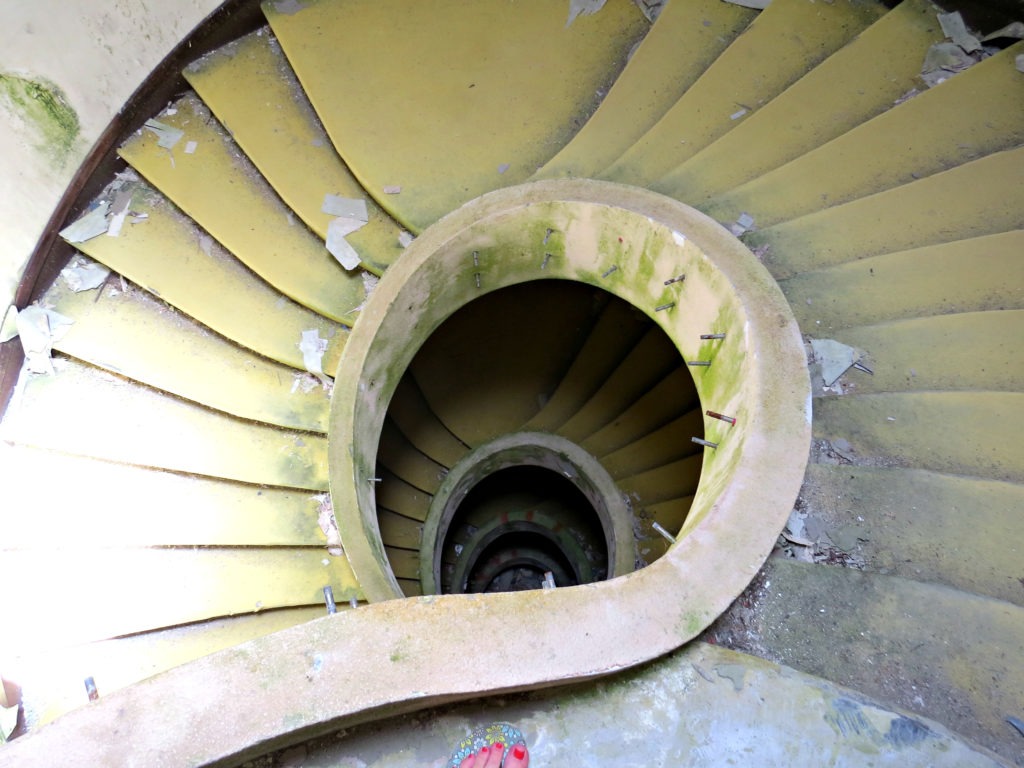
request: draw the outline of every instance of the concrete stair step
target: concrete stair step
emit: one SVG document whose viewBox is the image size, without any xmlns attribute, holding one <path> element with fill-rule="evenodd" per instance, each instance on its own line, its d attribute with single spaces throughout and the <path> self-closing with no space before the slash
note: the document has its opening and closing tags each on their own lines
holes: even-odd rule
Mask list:
<svg viewBox="0 0 1024 768">
<path fill-rule="evenodd" d="M 303 355 L 299 348 L 304 330 L 316 330 L 318 337 L 327 341 L 322 362 L 323 371 L 333 373 L 339 360 L 345 336 L 342 326 L 290 300 L 271 287 L 237 260 L 157 192 L 142 182 L 129 182 L 121 188 L 131 193 L 130 211 L 145 218 L 123 227 L 118 237 L 100 236 L 74 245 L 83 253 L 104 264 L 219 334 L 264 356 L 300 370 L 305 370 Z"/>
<path fill-rule="evenodd" d="M 171 151 L 158 145 L 162 139 L 147 129 L 127 140 L 118 153 L 226 249 L 284 295 L 326 317 L 351 325 L 366 293 L 358 270 L 347 270 L 328 251 L 324 240 L 307 229 L 236 145 L 199 98 L 190 92 L 156 117 L 158 121 L 184 133 Z M 185 152 L 189 141 L 197 142 L 194 153 Z M 314 154 L 315 147 L 302 150 Z"/>
<path fill-rule="evenodd" d="M 883 15 L 885 9 L 879 5 L 844 0 L 824 5 L 804 0 L 774 0 L 745 31 L 704 71 L 700 77 L 659 121 L 619 158 L 601 173 L 601 177 L 613 181 L 644 186 L 658 179 L 737 126 Z"/>
<path fill-rule="evenodd" d="M 567 26 L 566 7 L 541 0 L 518 3 L 514 14 L 496 15 L 493 5 L 444 1 L 412 5 L 396 0 L 368 4 L 316 3 L 292 14 L 277 10 L 275 2 L 262 3 L 265 13 L 311 103 L 348 166 L 383 208 L 414 233 L 483 192 L 525 181 L 560 149 L 600 102 L 598 92 L 609 87 L 624 65 L 628 52 L 650 25 L 629 0 L 614 0 L 592 15 L 582 15 Z M 459 183 L 438 184 L 456 171 Z M 399 195 L 384 192 L 390 187 L 402 187 Z M 514 114 L 515 130 L 509 130 L 509 118 Z"/>
<path fill-rule="evenodd" d="M 929 46 L 944 39 L 937 17 L 938 9 L 928 0 L 905 0 L 735 128 L 653 183 L 651 188 L 702 208 L 703 201 L 721 194 L 778 167 L 855 128 L 859 124 L 891 108 L 894 102 L 919 84 L 918 77 Z"/>
<path fill-rule="evenodd" d="M 326 239 L 331 216 L 322 211 L 325 195 L 367 200 L 368 222 L 362 229 L 345 237 L 358 253 L 364 267 L 378 274 L 401 254 L 400 227 L 376 205 L 338 156 L 274 37 L 266 27 L 226 46 L 191 64 L 183 73 L 188 82 L 283 201 L 320 239 Z"/>
<path fill-rule="evenodd" d="M 53 348 L 72 357 L 196 403 L 238 417 L 298 430 L 326 433 L 330 393 L 311 375 L 258 355 L 218 335 L 134 285 L 111 280 L 94 291 L 72 291 L 63 280 L 56 281 L 40 300 L 73 322 L 66 334 L 56 341 Z"/>
<path fill-rule="evenodd" d="M 1005 718 L 1018 715 L 1024 691 L 1024 667 L 1019 663 L 1024 651 L 1024 607 L 908 579 L 831 566 L 802 564 L 773 558 L 761 576 L 757 613 L 748 626 L 750 641 L 775 660 L 936 721 L 979 744 L 1000 753 L 1007 762 L 1020 760 L 1019 736 Z"/>
<path fill-rule="evenodd" d="M 1024 51 L 1023 41 L 979 63 L 927 91 L 857 126 L 822 146 L 731 191 L 708 201 L 701 209 L 721 221 L 733 221 L 744 211 L 753 216 L 758 226 L 766 227 L 887 190 L 993 153 L 1014 148 L 1024 142 L 1024 81 L 1015 65 L 1015 58 Z"/>
<path fill-rule="evenodd" d="M 817 336 L 845 328 L 939 314 L 1024 308 L 1024 261 L 1018 257 L 1024 250 L 1024 230 L 1017 230 L 871 257 L 795 275 L 779 283 L 801 327 Z"/>
<path fill-rule="evenodd" d="M 685 3 L 670 3 L 663 6 L 657 19 L 641 43 L 632 53 L 626 66 L 588 121 L 564 148 L 539 170 L 534 178 L 594 177 L 623 153 L 660 119 L 721 53 L 756 17 L 756 11 L 716 0 L 693 0 Z"/>
<path fill-rule="evenodd" d="M 752 249 L 765 249 L 764 262 L 777 280 L 783 280 L 804 271 L 820 269 L 873 256 L 1024 228 L 1024 186 L 1015 183 L 1024 171 L 1024 146 L 989 155 L 917 181 L 823 210 L 749 234 L 745 241 Z"/>
</svg>

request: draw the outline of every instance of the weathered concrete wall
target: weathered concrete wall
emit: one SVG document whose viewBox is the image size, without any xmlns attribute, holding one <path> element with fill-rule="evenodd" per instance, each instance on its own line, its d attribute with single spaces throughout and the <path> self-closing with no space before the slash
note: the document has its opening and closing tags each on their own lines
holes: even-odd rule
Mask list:
<svg viewBox="0 0 1024 768">
<path fill-rule="evenodd" d="M 121 0 L 99 3 L 88 0 L 4 0 L 0 13 L 0 234 L 0 317 L 6 311 L 28 258 L 72 176 L 107 124 L 148 74 L 176 44 L 218 6 L 221 0 L 164 0 L 158 3 Z"/>
</svg>

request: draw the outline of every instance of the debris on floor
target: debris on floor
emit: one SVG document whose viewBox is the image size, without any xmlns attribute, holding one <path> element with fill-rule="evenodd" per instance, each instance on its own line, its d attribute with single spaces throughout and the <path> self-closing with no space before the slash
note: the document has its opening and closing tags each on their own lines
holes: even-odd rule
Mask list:
<svg viewBox="0 0 1024 768">
<path fill-rule="evenodd" d="M 749 213 L 742 212 L 736 221 L 727 225 L 728 230 L 736 237 L 739 237 L 753 229 L 755 220 Z"/>
<path fill-rule="evenodd" d="M 770 4 L 772 0 L 724 0 L 725 2 L 747 8 L 758 10 L 765 10 Z"/>
<path fill-rule="evenodd" d="M 812 378 L 820 378 L 826 390 L 830 390 L 838 394 L 844 394 L 843 388 L 836 388 L 837 381 L 850 369 L 855 367 L 867 373 L 873 373 L 862 362 L 866 355 L 864 351 L 830 339 L 810 339 L 811 350 Z"/>
<path fill-rule="evenodd" d="M 73 325 L 73 320 L 54 311 L 35 305 L 31 305 L 17 313 L 17 328 L 25 356 L 26 370 L 31 373 L 55 375 L 51 355 L 53 344 L 61 339 Z"/>
<path fill-rule="evenodd" d="M 73 260 L 60 274 L 66 285 L 74 292 L 80 292 L 99 288 L 106 280 L 110 273 L 108 268 L 95 262 L 80 257 Z"/>
<path fill-rule="evenodd" d="M 921 78 L 929 88 L 935 87 L 959 72 L 963 71 L 999 51 L 983 44 L 988 41 L 1013 36 L 1021 22 L 1016 22 L 987 36 L 983 37 L 968 28 L 959 12 L 936 14 L 947 40 L 933 45 L 927 51 L 921 72 Z"/>
<path fill-rule="evenodd" d="M 326 240 L 326 248 L 346 270 L 357 269 L 362 259 L 345 238 L 365 226 L 368 220 L 368 211 L 365 199 L 354 199 L 326 193 L 321 208 L 322 212 L 335 217 L 329 222 Z"/>
<path fill-rule="evenodd" d="M 565 27 L 567 28 L 571 26 L 577 17 L 591 15 L 599 11 L 605 4 L 606 0 L 570 0 L 569 7 L 568 18 Z"/>
<path fill-rule="evenodd" d="M 340 556 L 344 554 L 341 537 L 337 524 L 330 495 L 325 493 L 313 497 L 318 505 L 318 523 L 327 540 L 326 545 L 329 553 L 334 556 Z"/>
<path fill-rule="evenodd" d="M 303 363 L 306 370 L 318 378 L 325 387 L 329 386 L 331 380 L 324 373 L 322 367 L 322 359 L 328 345 L 328 341 L 319 337 L 319 331 L 315 329 L 301 331 L 301 341 L 298 346 L 299 350 L 303 353 Z"/>
<path fill-rule="evenodd" d="M 293 15 L 305 9 L 307 7 L 297 0 L 276 0 L 274 3 L 274 10 L 278 13 L 284 15 Z"/>
<path fill-rule="evenodd" d="M 101 200 L 84 215 L 74 222 L 63 229 L 59 233 L 64 240 L 73 244 L 82 243 L 107 232 L 108 228 L 107 215 L 109 208 L 109 202 Z"/>
<path fill-rule="evenodd" d="M 939 24 L 944 34 L 967 53 L 972 53 L 981 49 L 981 43 L 978 38 L 969 32 L 963 19 L 959 12 L 938 14 Z"/>
<path fill-rule="evenodd" d="M 149 119 L 144 123 L 143 127 L 154 133 L 158 137 L 157 146 L 170 150 L 183 138 L 184 134 L 182 130 L 158 121 L 154 119 Z"/>
</svg>

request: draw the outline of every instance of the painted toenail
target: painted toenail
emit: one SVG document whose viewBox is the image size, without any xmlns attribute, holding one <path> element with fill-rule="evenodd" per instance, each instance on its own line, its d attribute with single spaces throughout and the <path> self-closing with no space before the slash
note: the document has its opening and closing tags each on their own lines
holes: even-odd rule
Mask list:
<svg viewBox="0 0 1024 768">
<path fill-rule="evenodd" d="M 522 759 L 525 755 L 525 749 L 522 745 L 518 745 L 512 750 L 512 754 L 515 759 Z"/>
</svg>

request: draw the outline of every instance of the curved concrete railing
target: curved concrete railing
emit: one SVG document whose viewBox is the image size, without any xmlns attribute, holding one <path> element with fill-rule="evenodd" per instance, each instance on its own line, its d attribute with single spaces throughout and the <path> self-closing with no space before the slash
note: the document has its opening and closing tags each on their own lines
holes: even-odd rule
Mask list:
<svg viewBox="0 0 1024 768">
<path fill-rule="evenodd" d="M 776 284 L 748 250 L 710 219 L 679 203 L 639 189 L 586 181 L 539 183 L 492 193 L 458 210 L 424 233 L 380 282 L 347 345 L 341 369 L 361 374 L 338 376 L 332 412 L 330 466 L 334 504 L 349 559 L 373 604 L 301 625 L 189 663 L 92 703 L 0 751 L 0 766 L 44 766 L 59 754 L 62 765 L 174 765 L 227 764 L 330 729 L 451 700 L 589 679 L 650 660 L 683 645 L 711 622 L 747 586 L 768 554 L 800 488 L 810 441 L 809 383 L 798 329 Z M 704 438 L 718 446 L 706 449 L 700 485 L 687 522 L 667 554 L 647 568 L 607 581 L 570 588 L 514 593 L 393 599 L 400 594 L 381 550 L 371 480 L 381 423 L 394 388 L 419 345 L 444 318 L 483 292 L 529 279 L 577 279 L 605 288 L 647 312 L 672 338 L 687 361 L 711 361 L 694 374 L 703 408 L 736 417 L 735 425 L 709 417 Z M 699 338 L 725 332 L 725 339 Z"/>
</svg>

